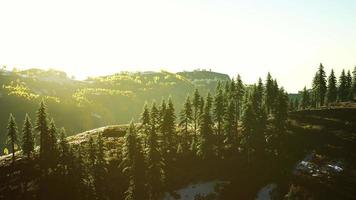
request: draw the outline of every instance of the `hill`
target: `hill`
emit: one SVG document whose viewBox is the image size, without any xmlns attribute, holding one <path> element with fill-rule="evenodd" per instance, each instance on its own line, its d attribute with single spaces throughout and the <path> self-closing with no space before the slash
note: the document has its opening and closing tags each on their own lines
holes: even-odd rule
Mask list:
<svg viewBox="0 0 356 200">
<path fill-rule="evenodd" d="M 30 69 L 21 71 L 0 71 L 0 149 L 3 149 L 7 121 L 10 112 L 17 116 L 17 123 L 20 125 L 24 119 L 25 113 L 29 113 L 30 117 L 34 119 L 36 110 L 41 99 L 45 99 L 50 109 L 51 117 L 55 118 L 59 127 L 65 126 L 68 133 L 71 134 L 111 124 L 126 123 L 133 119 L 137 120 L 140 113 L 145 102 L 151 103 L 155 100 L 159 105 L 162 99 L 167 99 L 170 95 L 177 106 L 179 111 L 185 99 L 187 94 L 192 94 L 196 87 L 204 96 L 209 91 L 214 91 L 218 81 L 226 81 L 230 80 L 228 75 L 207 71 L 199 71 L 172 73 L 166 71 L 156 72 L 121 72 L 116 74 L 105 76 L 88 78 L 87 80 L 81 81 L 68 77 L 65 72 L 53 70 Z"/>
</svg>

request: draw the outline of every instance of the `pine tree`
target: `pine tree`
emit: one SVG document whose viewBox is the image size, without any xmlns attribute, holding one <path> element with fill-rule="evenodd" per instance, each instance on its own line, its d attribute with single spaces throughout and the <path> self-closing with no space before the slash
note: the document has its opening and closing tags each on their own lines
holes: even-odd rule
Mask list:
<svg viewBox="0 0 356 200">
<path fill-rule="evenodd" d="M 219 154 L 222 146 L 222 138 L 223 122 L 224 118 L 225 110 L 224 96 L 223 91 L 221 87 L 221 83 L 219 81 L 216 89 L 216 93 L 214 99 L 214 109 L 213 111 L 214 115 L 214 119 L 217 125 L 217 130 L 216 134 L 217 138 L 217 143 L 218 150 Z"/>
<path fill-rule="evenodd" d="M 288 115 L 288 94 L 283 90 L 285 89 L 281 88 L 276 99 L 277 105 L 278 103 L 278 108 L 274 117 L 274 125 L 278 133 L 282 133 L 284 132 L 286 127 L 285 127 Z"/>
<path fill-rule="evenodd" d="M 345 71 L 346 70 L 342 70 L 342 72 L 339 79 L 339 84 L 338 95 L 339 101 L 342 101 L 343 102 L 347 100 L 348 93 L 347 84 L 347 77 Z"/>
<path fill-rule="evenodd" d="M 241 75 L 238 75 L 236 81 L 236 95 L 235 99 L 236 103 L 235 106 L 236 104 L 236 123 L 238 123 L 238 119 L 239 120 L 242 113 L 243 99 L 245 95 L 245 88 L 240 76 Z"/>
<path fill-rule="evenodd" d="M 189 127 L 191 124 L 193 120 L 193 113 L 191 101 L 189 96 L 187 96 L 187 97 L 180 114 L 180 121 L 179 126 L 181 127 L 183 136 L 182 139 L 181 143 L 183 143 L 183 146 L 189 145 L 188 139 L 189 133 Z"/>
<path fill-rule="evenodd" d="M 101 133 L 100 132 L 97 138 L 96 149 L 95 155 L 96 159 L 96 161 L 94 167 L 94 186 L 98 199 L 106 199 L 105 187 L 106 169 L 107 171 L 105 156 L 104 150 L 105 152 L 103 137 Z"/>
<path fill-rule="evenodd" d="M 166 112 L 163 118 L 162 131 L 162 155 L 165 162 L 164 169 L 164 170 L 166 174 L 166 180 L 169 184 L 170 183 L 172 178 L 173 178 L 172 173 L 173 168 L 177 150 L 176 147 L 177 147 L 176 140 L 176 135 L 175 130 L 176 132 L 175 121 L 176 117 L 175 115 L 174 106 L 172 102 L 171 98 L 169 98 L 168 105 Z"/>
<path fill-rule="evenodd" d="M 198 125 L 199 123 L 200 115 L 203 113 L 205 104 L 205 101 L 203 96 L 201 96 L 200 101 L 200 107 L 198 121 Z"/>
<path fill-rule="evenodd" d="M 268 71 L 266 82 L 266 86 L 265 99 L 267 112 L 269 115 L 271 111 L 273 106 L 274 102 L 273 102 L 275 98 L 274 93 L 274 89 L 273 80 L 271 75 Z"/>
<path fill-rule="evenodd" d="M 70 147 L 66 137 L 66 132 L 64 128 L 63 127 L 60 131 L 59 142 L 59 146 L 58 144 L 59 150 L 59 163 L 63 166 L 64 166 L 68 165 L 69 161 L 69 155 Z"/>
<path fill-rule="evenodd" d="M 206 106 L 208 111 L 210 112 L 212 108 L 213 100 L 209 91 L 206 98 Z"/>
<path fill-rule="evenodd" d="M 159 128 L 160 124 L 160 118 L 159 113 L 160 115 L 158 108 L 157 110 L 156 104 L 157 103 L 153 102 L 151 107 L 150 114 L 150 132 L 152 131 L 154 132 L 158 132 L 160 127 Z"/>
<path fill-rule="evenodd" d="M 50 167 L 53 168 L 55 167 L 57 163 L 57 159 L 59 155 L 58 148 L 58 144 L 57 140 L 58 131 L 55 124 L 54 120 L 52 119 L 50 122 L 49 128 L 48 133 L 49 131 L 48 150 L 48 154 L 47 161 Z"/>
<path fill-rule="evenodd" d="M 176 119 L 174 107 L 172 102 L 171 98 L 169 98 L 168 107 L 163 117 L 162 131 L 162 135 L 164 146 L 164 153 L 173 154 L 171 153 L 175 152 L 174 148 L 175 144 L 174 146 L 175 129 L 176 131 L 175 124 L 175 119 Z"/>
<path fill-rule="evenodd" d="M 9 144 L 10 144 L 12 153 L 12 162 L 14 165 L 15 161 L 15 153 L 16 149 L 15 146 L 16 146 L 18 142 L 18 138 L 17 136 L 18 132 L 17 125 L 15 121 L 15 119 L 12 114 L 10 114 L 9 119 L 9 120 L 7 128 L 8 132 L 7 136 Z"/>
<path fill-rule="evenodd" d="M 225 114 L 224 125 L 224 142 L 223 140 L 224 148 L 226 151 L 230 153 L 236 152 L 237 148 L 237 142 L 238 144 L 237 137 L 237 128 L 236 123 L 235 103 L 234 101 L 230 101 L 228 105 L 228 108 Z"/>
<path fill-rule="evenodd" d="M 144 160 L 144 156 L 141 144 L 137 136 L 136 129 L 132 121 L 128 130 L 126 133 L 124 140 L 125 140 L 123 150 L 123 159 L 122 164 L 124 167 L 123 172 L 127 174 L 129 178 L 129 185 L 127 190 L 125 193 L 125 200 L 135 200 L 146 199 L 147 195 L 145 184 L 145 168 L 146 166 Z"/>
<path fill-rule="evenodd" d="M 22 133 L 22 149 L 24 154 L 29 158 L 34 150 L 34 142 L 33 129 L 32 125 L 31 120 L 28 115 L 29 114 L 26 114 L 23 126 Z"/>
<path fill-rule="evenodd" d="M 312 107 L 315 108 L 318 106 L 318 102 L 320 102 L 318 92 L 318 73 L 316 73 L 313 79 L 312 83 L 311 100 L 310 102 Z"/>
<path fill-rule="evenodd" d="M 337 98 L 337 87 L 336 78 L 334 74 L 334 72 L 332 69 L 330 75 L 328 78 L 327 95 L 327 99 L 328 103 L 332 103 L 336 102 Z"/>
<path fill-rule="evenodd" d="M 147 143 L 147 138 L 149 134 L 150 130 L 150 112 L 148 108 L 147 104 L 145 104 L 144 107 L 143 111 L 141 115 L 141 138 L 144 144 L 144 147 L 146 147 Z"/>
<path fill-rule="evenodd" d="M 201 119 L 199 127 L 200 132 L 198 144 L 197 149 L 197 153 L 200 158 L 204 160 L 206 160 L 210 158 L 214 155 L 213 147 L 214 143 L 213 138 L 213 123 L 211 117 L 209 108 L 206 103 L 206 105 L 204 109 L 204 113 L 201 115 Z"/>
<path fill-rule="evenodd" d="M 324 106 L 326 91 L 327 91 L 326 82 L 326 77 L 323 65 L 320 63 L 319 69 L 318 72 L 318 80 L 317 78 L 318 86 L 318 90 L 317 90 L 319 98 L 319 104 L 320 106 Z"/>
<path fill-rule="evenodd" d="M 195 137 L 197 133 L 197 132 L 199 117 L 200 114 L 199 113 L 201 107 L 200 106 L 201 102 L 200 101 L 201 97 L 198 90 L 196 88 L 194 93 L 193 100 L 193 115 L 194 129 Z"/>
<path fill-rule="evenodd" d="M 47 114 L 47 109 L 45 104 L 43 100 L 40 104 L 40 107 L 38 111 L 37 112 L 37 119 L 35 128 L 37 132 L 38 131 L 40 139 L 40 158 L 41 168 L 42 170 L 46 170 L 46 160 L 49 156 L 48 155 L 48 151 L 50 151 L 50 145 L 49 138 L 50 140 L 49 132 Z"/>
<path fill-rule="evenodd" d="M 354 99 L 356 95 L 356 66 L 355 66 L 353 71 L 353 75 L 352 88 L 353 95 L 352 98 Z"/>
<path fill-rule="evenodd" d="M 251 157 L 252 141 L 253 135 L 256 131 L 255 130 L 257 124 L 256 119 L 257 117 L 255 111 L 254 113 L 253 103 L 252 103 L 250 95 L 246 95 L 248 96 L 245 98 L 247 101 L 244 106 L 244 109 L 242 117 L 242 126 L 243 142 L 245 147 L 247 158 L 247 163 L 250 163 Z"/>
<path fill-rule="evenodd" d="M 308 108 L 310 105 L 310 96 L 308 90 L 306 88 L 305 86 L 301 94 L 302 97 L 301 102 L 301 108 L 304 109 Z"/>
<path fill-rule="evenodd" d="M 148 195 L 149 199 L 153 200 L 158 199 L 160 195 L 162 192 L 163 182 L 163 178 L 164 172 L 162 167 L 163 165 L 162 157 L 161 153 L 159 149 L 158 137 L 156 132 L 154 126 L 150 129 L 150 134 L 148 135 L 147 148 L 147 173 L 148 191 Z M 189 98 L 187 98 L 188 102 Z"/>
<path fill-rule="evenodd" d="M 346 88 L 347 92 L 347 100 L 351 101 L 353 98 L 352 82 L 352 76 L 350 70 L 348 70 L 346 80 L 347 78 L 347 88 L 346 86 L 347 90 Z"/>
</svg>

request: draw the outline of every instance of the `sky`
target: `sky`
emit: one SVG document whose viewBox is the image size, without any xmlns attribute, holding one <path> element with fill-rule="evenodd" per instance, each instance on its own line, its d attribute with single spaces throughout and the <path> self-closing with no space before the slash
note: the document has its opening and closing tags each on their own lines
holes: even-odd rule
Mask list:
<svg viewBox="0 0 356 200">
<path fill-rule="evenodd" d="M 271 72 L 272 76 L 278 79 L 279 84 L 285 87 L 290 92 L 296 92 L 305 86 L 310 87 L 312 77 L 321 62 L 325 67 L 328 74 L 332 67 L 338 75 L 342 68 L 351 69 L 356 65 L 356 1 L 349 0 L 300 0 L 296 1 L 274 0 L 251 0 L 247 1 L 237 0 L 113 0 L 62 0 L 58 1 L 46 0 L 0 0 L 0 65 L 5 65 L 9 68 L 25 69 L 34 67 L 46 69 L 50 68 L 62 70 L 80 79 L 92 76 L 111 74 L 121 71 L 158 71 L 162 69 L 174 72 L 186 70 L 207 69 L 228 74 L 232 77 L 240 74 L 244 82 L 249 83 L 256 82 L 259 76 L 265 79 L 267 72 Z"/>
</svg>

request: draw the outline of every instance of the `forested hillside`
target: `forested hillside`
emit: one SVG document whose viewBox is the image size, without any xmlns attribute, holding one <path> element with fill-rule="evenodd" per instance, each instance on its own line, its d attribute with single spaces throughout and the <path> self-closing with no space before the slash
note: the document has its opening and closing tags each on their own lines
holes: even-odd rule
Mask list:
<svg viewBox="0 0 356 200">
<path fill-rule="evenodd" d="M 123 72 L 112 75 L 100 77 L 93 77 L 83 81 L 78 81 L 67 76 L 64 72 L 52 70 L 45 71 L 38 69 L 33 69 L 21 71 L 8 71 L 4 68 L 0 73 L 0 148 L 3 149 L 4 145 L 6 126 L 9 114 L 12 113 L 16 116 L 19 124 L 27 112 L 31 118 L 35 118 L 35 111 L 40 101 L 44 99 L 50 108 L 51 117 L 55 118 L 58 125 L 66 127 L 67 131 L 69 135 L 86 130 L 106 125 L 122 123 L 127 123 L 132 119 L 137 120 L 143 106 L 145 102 L 151 102 L 155 100 L 158 104 L 164 98 L 171 96 L 173 101 L 178 102 L 183 102 L 188 94 L 192 94 L 195 88 L 199 89 L 204 96 L 209 91 L 214 91 L 218 81 L 227 81 L 231 79 L 227 75 L 206 71 L 181 72 L 176 74 L 164 71 L 158 72 Z M 181 107 L 180 103 L 177 107 Z"/>
</svg>

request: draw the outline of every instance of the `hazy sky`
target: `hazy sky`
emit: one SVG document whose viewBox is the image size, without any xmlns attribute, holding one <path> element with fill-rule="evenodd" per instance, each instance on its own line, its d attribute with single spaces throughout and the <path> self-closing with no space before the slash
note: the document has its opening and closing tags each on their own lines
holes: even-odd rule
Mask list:
<svg viewBox="0 0 356 200">
<path fill-rule="evenodd" d="M 22 69 L 32 67 L 61 69 L 79 78 L 96 75 L 108 74 L 120 71 L 153 70 L 165 69 L 171 71 L 192 70 L 198 68 L 205 68 L 235 76 L 239 72 L 244 81 L 250 83 L 256 81 L 259 76 L 264 77 L 269 70 L 289 92 L 295 92 L 306 84 L 309 86 L 313 75 L 320 62 L 324 64 L 328 72 L 332 66 L 338 74 L 341 68 L 352 69 L 356 64 L 356 0 L 307 0 L 303 1 L 229 0 L 141 0 L 112 1 L 72 0 L 30 0 L 0 0 L 0 65 L 6 65 L 10 68 L 15 67 Z"/>
</svg>

